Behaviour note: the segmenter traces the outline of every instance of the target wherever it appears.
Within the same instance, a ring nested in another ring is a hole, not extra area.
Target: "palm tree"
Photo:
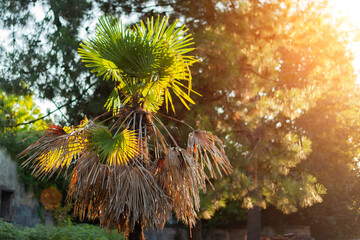
[[[130,239],[143,239],[143,227],[162,229],[173,210],[177,219],[181,220],[191,228],[195,223],[199,206],[199,189],[206,190],[206,182],[217,175],[229,174],[232,168],[223,149],[223,145],[219,138],[209,132],[191,129],[186,148],[181,148],[169,131],[156,114],[162,104],[174,111],[173,97],[177,98],[189,109],[188,103],[195,104],[189,95],[193,92],[189,67],[197,60],[185,54],[191,51],[192,39],[184,25],[176,29],[177,21],[167,27],[168,18],[148,19],[146,23],[142,22],[133,28],[125,27],[115,17],[104,17],[99,20],[95,37],[80,44],[79,53],[86,66],[92,68],[92,72],[103,76],[105,81],[113,82],[114,88],[105,105],[107,112],[93,120],[84,119],[78,126],[66,127],[50,125],[41,138],[22,152],[20,156],[27,157],[24,166],[30,167],[34,176],[41,178],[53,176],[64,172],[71,178],[68,188],[68,200],[74,201],[74,213],[82,219],[87,218],[91,220],[99,218],[101,226],[110,229],[116,228],[128,234]]]

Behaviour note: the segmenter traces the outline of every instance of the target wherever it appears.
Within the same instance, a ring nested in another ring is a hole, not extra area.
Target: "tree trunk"
[[[202,240],[202,223],[201,219],[197,219],[196,224],[192,230],[191,229],[192,236],[191,240]]]
[[[261,232],[261,208],[257,206],[252,207],[254,208],[248,210],[247,223],[247,240],[260,240]]]
[[[133,231],[129,233],[128,240],[145,240],[144,234],[143,231],[143,227],[142,223],[138,222],[137,223],[136,221],[135,226]]]

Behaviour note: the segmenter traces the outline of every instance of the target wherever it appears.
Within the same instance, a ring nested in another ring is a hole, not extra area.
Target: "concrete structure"
[[[202,236],[204,240],[247,240],[246,233],[247,231],[245,227],[240,228],[218,228],[202,229]],[[289,226],[281,231],[276,231],[269,226],[263,226],[261,232],[262,236],[269,236],[267,237],[262,237],[262,240],[283,239],[288,239],[283,237],[276,238],[275,236],[294,235],[298,237],[297,239],[311,239],[309,226]],[[166,240],[171,239],[186,240],[190,240],[189,235],[188,228],[183,228],[167,227],[160,231],[151,231],[145,232],[146,238],[148,240]]]
[[[4,149],[0,149],[0,216],[3,220],[24,226],[28,226],[32,227],[41,222],[38,212],[39,212],[39,203],[38,199],[34,197],[33,193],[30,191],[25,191],[24,185],[20,183],[17,170],[17,165],[16,161],[12,160],[6,153]]]

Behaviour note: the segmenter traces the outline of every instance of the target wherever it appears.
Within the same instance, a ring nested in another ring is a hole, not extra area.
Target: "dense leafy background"
[[[340,23],[327,12],[326,2],[281,0],[264,1],[206,0],[166,0],[148,1],[144,0],[118,1],[97,0],[55,1],[51,0],[11,1],[1,0],[0,13],[4,17],[3,26],[12,32],[1,56],[0,89],[7,94],[23,95],[31,93],[54,102],[58,106],[65,105],[66,117],[62,121],[77,124],[85,114],[90,118],[102,112],[104,104],[111,91],[111,86],[86,70],[76,52],[81,40],[94,32],[93,23],[99,15],[112,14],[135,20],[158,14],[170,15],[171,19],[180,18],[189,28],[195,39],[197,57],[201,60],[192,68],[194,88],[202,97],[194,96],[195,104],[190,112],[180,105],[176,105],[176,118],[184,120],[194,126],[215,132],[227,145],[227,152],[235,169],[233,175],[223,181],[214,183],[216,191],[204,196],[201,217],[208,218],[215,214],[215,219],[231,218],[237,210],[240,217],[245,215],[242,207],[248,207],[252,204],[269,208],[263,212],[263,222],[269,224],[300,223],[309,224],[316,239],[342,239],[346,236],[359,233],[358,220],[359,215],[358,136],[359,91],[352,65],[352,54],[348,47],[350,35],[342,30]],[[179,123],[164,119],[177,138],[183,140],[187,133]],[[32,10],[35,5],[43,8],[45,15],[39,18]],[[323,202],[304,209],[298,207],[311,205],[316,202],[325,187],[327,193],[321,196]],[[297,214],[284,216],[282,212],[289,213],[297,210]],[[215,211],[227,205],[226,209]],[[244,223],[243,217],[238,224]]]

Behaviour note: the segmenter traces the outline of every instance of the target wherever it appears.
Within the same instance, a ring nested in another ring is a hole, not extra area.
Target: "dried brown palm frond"
[[[62,127],[51,124],[40,139],[36,142],[32,144],[19,154],[20,157],[30,156],[23,162],[23,166],[28,166],[33,169],[32,174],[37,177],[42,178],[48,176],[52,176],[56,171],[60,170],[59,173],[64,169],[68,169],[70,165],[82,152],[87,141],[85,135],[86,131],[94,126],[94,122],[89,122],[85,117],[85,120],[78,126],[70,128],[71,127]]]
[[[135,161],[131,161],[135,164],[110,166],[101,163],[101,161],[95,153],[88,152],[80,157],[76,163],[68,192],[68,198],[74,200],[74,213],[79,215],[80,219],[89,218],[91,221],[99,217],[100,225],[109,229],[116,228],[120,231],[132,230],[134,228],[136,221],[141,221],[147,229],[155,227],[161,229],[166,222],[167,216],[171,209],[169,199],[165,194],[158,186],[151,172]]]
[[[225,174],[229,174],[232,170],[232,168],[224,150],[222,141],[218,137],[207,131],[197,130],[189,134],[188,143],[188,152],[195,157],[196,160],[200,161],[200,164],[203,168],[205,165],[209,172],[211,177],[216,179],[215,168],[220,176],[222,176],[221,169]],[[213,164],[215,167],[214,169]]]
[[[195,225],[197,215],[196,213],[199,209],[200,205],[199,192],[199,188],[206,190],[205,174],[197,161],[184,149],[177,147],[173,148],[169,148],[166,153],[164,160],[158,160],[158,167],[156,175],[160,186],[163,188],[167,195],[171,196],[172,203],[172,207],[176,215],[177,219],[181,219],[186,224],[192,227]]]
[[[74,199],[74,213],[82,219],[87,218],[91,220],[99,218],[101,226],[111,229],[116,228],[120,231],[133,231],[136,222],[140,222],[146,228],[162,228],[173,209],[177,218],[192,228],[195,224],[200,204],[199,189],[206,191],[206,181],[208,177],[205,171],[205,166],[209,169],[212,178],[215,174],[212,163],[221,175],[220,168],[227,174],[231,170],[221,142],[216,136],[204,131],[196,131],[190,134],[187,150],[180,148],[166,126],[155,116],[138,107],[125,109],[110,119],[113,123],[110,128],[91,122],[87,122],[76,127],[69,128],[52,125],[45,133],[39,141],[29,147],[22,155],[32,154],[25,163],[33,167],[33,174],[39,176],[52,175],[56,170],[64,168],[68,169],[72,162],[74,166],[68,191],[68,200]],[[175,147],[171,147],[166,139],[170,139]]]
[[[178,145],[175,139],[169,131],[167,127],[166,127],[160,119],[153,114],[150,113],[151,119],[152,119],[162,127],[164,131],[168,134],[168,136],[171,140],[174,146],[177,147],[178,147]],[[156,123],[152,124],[157,128],[155,124]],[[160,133],[159,129],[157,132],[158,133]],[[167,150],[163,149],[164,152]],[[162,136],[161,133],[160,135]],[[158,135],[157,137],[159,137]],[[164,139],[165,141],[165,138]]]

